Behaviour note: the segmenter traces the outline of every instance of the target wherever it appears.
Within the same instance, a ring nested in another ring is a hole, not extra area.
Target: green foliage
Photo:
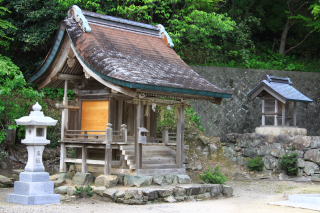
[[[45,97],[49,97],[47,98],[62,100],[64,96],[64,89],[54,88],[46,88],[48,87],[44,88],[43,87],[42,91]],[[75,99],[75,95],[72,90],[68,89],[67,94],[69,100]]]
[[[42,95],[32,89],[33,88],[28,87],[26,82],[21,72],[17,66],[7,57],[0,55],[0,122],[1,126],[0,137],[0,143],[4,140],[6,135],[5,131],[8,127],[8,129],[15,129],[18,127],[13,120],[19,118],[28,114],[30,108],[37,100],[46,110],[46,106],[41,99]]]
[[[202,180],[207,183],[216,184],[225,184],[226,180],[227,182],[227,177],[222,174],[219,169],[219,166],[216,166],[211,172],[209,168],[205,171],[204,170],[204,174],[200,174],[199,177]]]
[[[91,187],[92,183],[90,183],[86,186],[75,186],[76,192],[75,191],[75,196],[82,198],[91,197],[92,197],[94,192],[93,193],[93,188]]]
[[[11,29],[12,30],[16,30],[17,28],[9,22],[5,20],[1,20],[1,17],[3,17],[9,13],[11,13],[7,8],[3,7],[0,6],[0,40],[0,46],[5,49],[7,50],[8,49],[10,44],[9,41],[9,40],[13,40],[12,38],[8,37],[4,31],[5,30]],[[4,0],[0,0],[0,5],[1,3]]]
[[[296,152],[292,152],[294,153],[286,154],[284,155],[279,158],[279,163],[281,167],[282,168],[287,171],[288,175],[295,175],[299,172],[298,171],[297,161],[298,163],[297,154]]]
[[[157,132],[161,132],[164,126],[168,127],[169,132],[174,132],[176,131],[177,121],[175,115],[175,109],[173,106],[169,111],[165,106],[164,109],[164,119],[162,122],[161,117],[161,108],[159,105],[157,108],[157,116],[158,114],[157,121]],[[205,131],[205,130],[201,125],[200,117],[197,114],[192,107],[188,107],[190,108],[185,108],[185,125],[186,131],[194,125],[201,131]]]
[[[1,162],[3,158],[8,158],[9,156],[7,152],[3,150],[0,150],[0,160]]]
[[[263,171],[264,166],[264,162],[263,164],[261,157],[254,157],[256,158],[249,159],[248,167],[250,171]]]

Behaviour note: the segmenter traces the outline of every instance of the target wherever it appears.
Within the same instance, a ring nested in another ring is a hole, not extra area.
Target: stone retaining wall
[[[320,118],[320,105],[318,104],[320,95],[320,73],[297,72],[270,70],[260,70],[220,67],[191,66],[197,73],[215,85],[226,90],[232,94],[231,98],[223,100],[220,106],[208,102],[192,101],[192,106],[199,115],[201,120],[202,125],[206,130],[206,135],[220,137],[221,135],[234,132],[242,134],[247,133],[254,132],[255,128],[261,125],[261,101],[257,98],[253,100],[248,99],[247,95],[260,81],[264,74],[282,77],[289,77],[293,83],[294,87],[313,100],[315,101],[311,104],[297,103],[297,126],[308,129],[308,135],[320,135],[320,123],[318,122]]]
[[[298,158],[298,165],[299,171],[298,176],[312,176],[318,178],[320,177],[320,172],[319,168],[320,162],[320,136],[300,136],[280,135],[276,136],[270,135],[264,135],[253,133],[241,134],[231,133],[221,137],[221,142],[224,155],[230,160],[235,162],[240,165],[247,166],[249,158],[253,158],[258,156],[262,157],[265,169],[277,173],[281,173],[283,172],[278,162],[279,157],[296,151]]]

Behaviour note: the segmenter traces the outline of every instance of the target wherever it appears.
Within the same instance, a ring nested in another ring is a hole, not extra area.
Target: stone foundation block
[[[234,196],[233,195],[233,188],[230,186],[223,185],[222,192],[223,196],[228,197]]]
[[[87,173],[77,172],[74,177],[72,183],[74,185],[86,185],[92,182],[93,181],[93,177],[92,173]]]
[[[25,182],[45,182],[49,180],[49,173],[45,172],[21,172],[19,176],[19,180]]]
[[[8,193],[6,202],[9,203],[13,203],[25,205],[38,205],[47,204],[60,203],[60,195],[56,194],[42,195],[35,195],[29,196],[25,195],[13,194],[9,194]]]
[[[125,175],[124,180],[124,185],[127,186],[134,187],[134,186],[138,187],[145,186],[150,186],[152,183],[153,177],[151,176],[135,176]]]
[[[119,179],[118,176],[112,175],[101,175],[97,177],[95,181],[95,186],[100,187],[98,186],[103,186],[107,188],[110,188],[116,186],[116,183],[117,185]]]

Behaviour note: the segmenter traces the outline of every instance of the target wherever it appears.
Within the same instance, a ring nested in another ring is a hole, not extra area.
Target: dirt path
[[[240,181],[229,181],[228,185],[232,185],[235,191],[234,197],[225,199],[192,202],[151,204],[140,206],[131,206],[120,204],[108,203],[89,199],[85,200],[76,200],[68,203],[34,206],[25,206],[5,203],[6,194],[13,192],[13,189],[0,189],[0,212],[41,212],[48,213],[55,212],[59,213],[82,212],[110,212],[114,213],[123,212],[136,212],[143,213],[152,211],[158,213],[191,213],[196,212],[203,213],[207,212],[222,213],[229,213],[233,212],[240,213],[281,213],[303,213],[314,212],[316,211],[294,208],[268,205],[267,202],[286,200],[288,194],[320,193],[320,185],[308,183],[282,182],[276,181],[252,181],[248,182]]]

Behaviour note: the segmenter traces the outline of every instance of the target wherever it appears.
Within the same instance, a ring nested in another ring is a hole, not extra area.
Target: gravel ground
[[[89,199],[77,199],[69,202],[65,202],[58,204],[31,206],[25,206],[14,204],[9,204],[5,202],[6,194],[13,193],[13,188],[7,189],[0,189],[0,212],[13,213],[11,212],[38,213],[57,213],[84,212],[88,213],[99,212],[110,212],[114,213],[121,212],[137,212],[141,213],[150,212],[173,213],[177,212],[181,213],[202,212],[227,213],[231,212],[244,213],[259,212],[278,213],[300,213],[315,212],[310,210],[270,205],[267,204],[267,202],[286,200],[288,194],[311,194],[320,193],[320,185],[309,183],[298,183],[287,181],[230,181],[226,183],[234,188],[234,196],[231,198],[221,198],[217,200],[200,201],[194,202],[170,203],[164,203],[150,204],[139,206],[132,206]]]

